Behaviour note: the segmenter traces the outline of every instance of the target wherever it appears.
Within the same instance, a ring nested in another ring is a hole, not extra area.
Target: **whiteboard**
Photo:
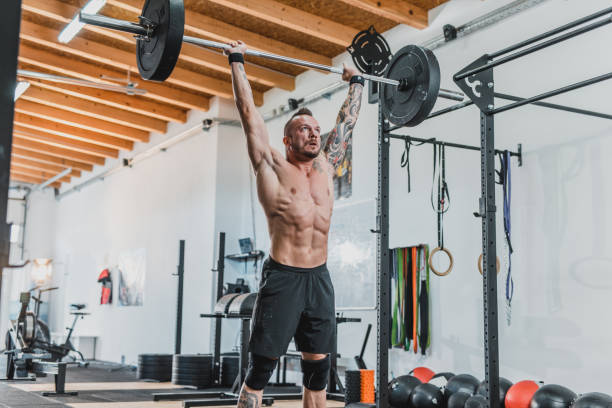
[[[336,308],[374,308],[376,301],[376,242],[377,234],[371,232],[376,226],[376,207],[374,199],[338,206],[334,209],[331,222],[328,245],[328,259],[327,263],[335,291],[335,300]]]

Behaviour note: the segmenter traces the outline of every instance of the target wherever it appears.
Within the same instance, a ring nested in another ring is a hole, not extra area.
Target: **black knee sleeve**
[[[265,387],[272,375],[277,363],[277,359],[272,359],[255,354],[251,354],[249,362],[249,367],[246,376],[245,382],[247,386],[255,390],[261,390]]]
[[[326,388],[329,376],[330,364],[330,358],[328,354],[324,359],[316,360],[301,360],[301,366],[303,374],[303,383],[304,387],[312,391],[320,391]]]

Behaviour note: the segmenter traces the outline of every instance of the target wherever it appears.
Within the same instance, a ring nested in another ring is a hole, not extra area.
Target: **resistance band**
[[[419,247],[419,267],[420,285],[421,283],[419,298],[419,343],[421,350],[421,354],[425,355],[430,342],[429,317],[429,269],[427,261],[428,257],[428,246],[423,245]]]
[[[412,294],[413,316],[412,334],[413,344],[413,350],[415,354],[417,352],[418,342],[417,332],[418,318],[418,282],[417,276],[418,272],[417,265],[417,247],[412,247],[411,250],[412,269],[411,267],[412,275]]]
[[[405,350],[408,350],[410,346],[410,341],[413,340],[413,333],[412,329],[413,321],[413,304],[412,299],[413,297],[411,271],[411,267],[410,267],[412,259],[411,254],[408,250],[408,248],[402,248],[404,259],[403,269],[404,273],[404,326],[406,335],[405,336],[403,345]]]
[[[511,206],[511,156],[509,151],[505,150],[504,152],[499,154],[500,164],[500,171],[498,172],[499,180],[498,184],[501,184],[503,192],[503,212],[505,239],[507,250],[506,254],[507,258],[507,270],[505,290],[506,302],[506,315],[507,325],[510,326],[511,322],[511,304],[513,296],[514,285],[511,273],[511,257],[513,250],[511,240],[511,214],[510,210]]]

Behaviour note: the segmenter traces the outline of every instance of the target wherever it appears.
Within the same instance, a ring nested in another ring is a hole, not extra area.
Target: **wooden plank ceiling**
[[[212,96],[232,98],[229,66],[226,58],[218,52],[184,43],[178,63],[169,79],[163,83],[146,82],[139,77],[135,57],[135,40],[131,35],[88,25],[67,45],[57,42],[58,34],[87,0],[22,0],[22,16],[18,65],[20,69],[118,85],[117,78],[127,79],[129,73],[139,87],[148,91],[143,95],[131,95],[89,87],[21,77],[31,85],[16,103],[11,168],[11,180],[38,185],[68,168],[73,171],[51,185],[55,188],[93,171],[95,165],[104,165],[106,160],[117,158],[120,150],[131,151],[136,143],[148,143],[150,132],[165,133],[168,122],[185,123],[188,109],[207,111]],[[223,42],[241,38],[250,48],[329,65],[333,57],[343,52],[358,32],[372,25],[381,33],[401,23],[421,29],[427,26],[427,11],[447,0],[185,0],[185,34]],[[247,70],[257,105],[263,104],[263,93],[274,87],[293,91],[295,76],[305,70],[300,67],[249,56]],[[108,0],[99,14],[136,22],[145,0]]]

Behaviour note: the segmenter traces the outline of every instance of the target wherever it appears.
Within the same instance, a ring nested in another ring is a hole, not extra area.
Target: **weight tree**
[[[523,98],[495,92],[493,68],[497,66],[605,25],[612,22],[612,7],[572,22],[490,54],[485,54],[454,75],[453,79],[470,100],[430,114],[427,120],[474,104],[480,109],[480,148],[481,178],[481,194],[477,216],[482,217],[482,249],[484,261],[483,286],[485,380],[488,401],[491,408],[499,408],[499,354],[497,304],[495,213],[495,170],[494,115],[528,104],[612,120],[612,115],[555,104],[538,101],[612,78],[612,72],[605,74],[528,98]],[[392,135],[392,131],[402,128],[403,124],[393,126],[384,118],[382,109],[379,105],[378,197],[377,216],[378,223],[377,256],[377,305],[378,335],[377,358],[377,407],[388,408],[388,349],[390,342],[389,318],[390,312],[389,238],[389,144],[391,138],[405,138],[432,143],[440,143],[430,139],[426,140],[400,135]],[[515,101],[495,109],[494,98]],[[458,144],[444,143],[450,147],[474,149],[474,147]],[[511,154],[523,159],[519,144],[519,152]],[[596,22],[568,31],[596,19]]]

